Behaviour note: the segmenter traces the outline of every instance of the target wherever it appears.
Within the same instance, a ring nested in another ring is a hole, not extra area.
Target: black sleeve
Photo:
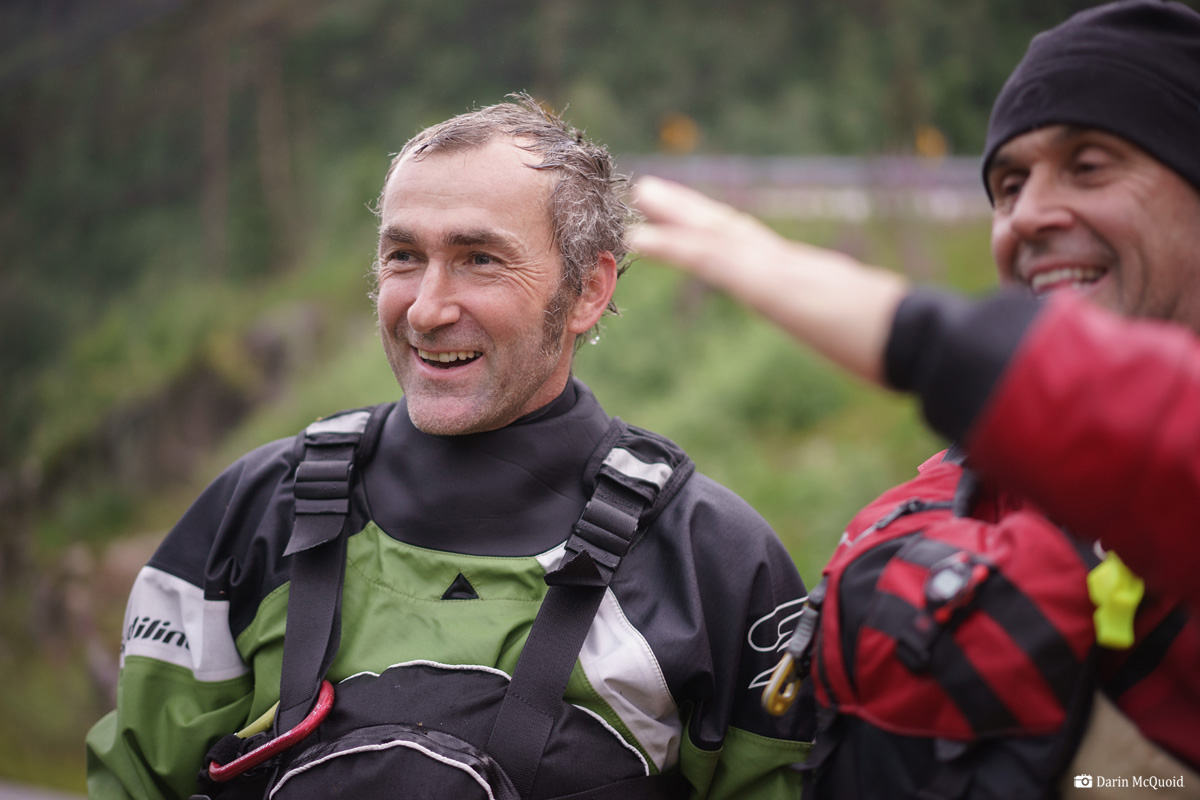
[[[915,289],[902,301],[895,316],[885,351],[885,380],[892,388],[916,394],[920,398],[926,419],[933,429],[952,440],[962,441],[983,409],[1041,306],[1040,301],[1022,292],[1006,291],[980,301],[971,300],[958,295],[926,289]]]
[[[230,601],[230,626],[235,638],[250,624],[264,596],[287,581],[287,565],[282,554],[292,529],[293,511],[292,487],[297,459],[295,436],[267,444],[247,454],[221,473],[189,508],[164,539],[148,564],[203,589],[205,599]]]

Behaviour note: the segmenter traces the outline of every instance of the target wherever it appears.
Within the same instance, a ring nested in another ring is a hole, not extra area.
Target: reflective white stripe
[[[579,657],[582,668],[593,688],[614,711],[642,746],[660,772],[677,764],[683,723],[660,666],[645,638],[628,620],[612,591],[607,589],[593,625],[585,641]]]
[[[288,780],[295,776],[335,758],[362,752],[381,751],[398,747],[404,747],[419,751],[432,759],[462,771],[471,777],[483,790],[490,800],[494,800],[494,795],[491,787],[484,778],[467,765],[434,752],[414,742],[402,741],[394,741],[373,745],[366,745],[335,752],[290,771],[281,778],[267,797],[272,798]]]
[[[341,434],[362,433],[365,429],[370,415],[365,410],[341,415],[313,422],[306,429],[306,434],[334,433]]]
[[[512,677],[502,670],[492,667],[481,665],[451,665],[429,660],[411,660],[390,665],[385,671],[396,667],[417,666],[430,666],[448,670],[465,671],[475,671],[493,674],[510,681]],[[379,677],[380,673],[368,670],[364,670],[344,678],[338,683],[343,683],[357,677],[365,675]]]
[[[250,671],[237,650],[228,624],[229,602],[204,600],[202,588],[155,568],[143,567],[135,581],[126,610],[122,643],[121,666],[129,655],[144,656],[190,669],[197,680],[211,682],[226,680],[244,675]]]
[[[648,463],[639,459],[629,450],[622,448],[613,448],[604,460],[604,464],[630,477],[656,485],[661,489],[673,473],[673,468],[661,462]]]
[[[650,774],[648,763],[642,753],[635,746],[630,743],[611,725],[604,718],[594,711],[583,706],[572,704],[576,709],[585,713],[593,718],[601,724],[623,747],[631,752],[643,766],[643,774],[648,775]]]

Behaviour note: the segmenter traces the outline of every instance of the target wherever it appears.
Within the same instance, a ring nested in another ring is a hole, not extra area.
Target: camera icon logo
[[[1082,774],[1074,777],[1074,786],[1078,788],[1093,788],[1093,776],[1086,774]]]

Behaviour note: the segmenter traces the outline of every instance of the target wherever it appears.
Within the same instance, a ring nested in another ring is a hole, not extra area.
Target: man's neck
[[[457,436],[432,436],[415,429],[401,403],[385,423],[377,454],[365,468],[364,483],[372,519],[391,537],[426,548],[484,555],[531,555],[549,550],[566,538],[586,502],[582,482],[585,466],[611,422],[584,384],[572,380],[557,399],[500,430]]]

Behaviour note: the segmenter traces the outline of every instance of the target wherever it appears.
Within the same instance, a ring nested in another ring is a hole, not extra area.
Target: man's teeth
[[[482,355],[477,351],[464,351],[433,353],[425,350],[418,349],[419,356],[424,360],[445,363],[470,360]]]
[[[1104,274],[1103,270],[1093,268],[1071,267],[1065,267],[1039,272],[1030,279],[1030,287],[1036,293],[1062,284],[1079,285],[1088,284],[1100,279]]]

